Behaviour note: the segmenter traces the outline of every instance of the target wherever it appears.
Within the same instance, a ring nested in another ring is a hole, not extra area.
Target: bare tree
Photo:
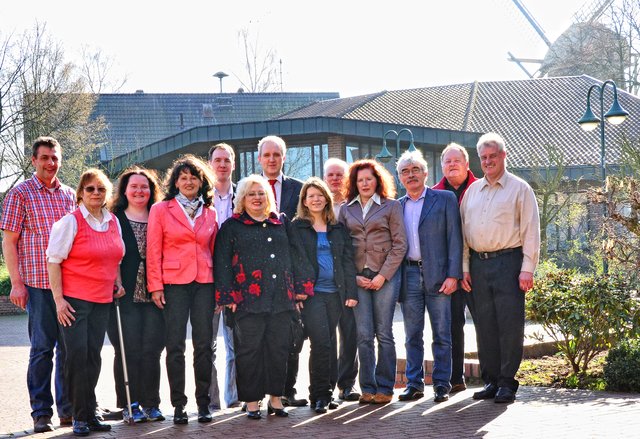
[[[278,73],[277,66],[277,55],[275,50],[271,48],[265,50],[260,44],[260,36],[258,31],[252,32],[249,27],[245,27],[238,32],[238,40],[244,55],[243,60],[244,71],[242,75],[234,74],[246,91],[254,93],[269,92],[275,91],[279,89]]]
[[[5,192],[30,173],[30,157],[29,146],[37,136],[52,135],[60,141],[64,151],[64,165],[61,169],[61,177],[69,184],[75,184],[82,170],[89,164],[97,164],[96,150],[104,127],[103,121],[90,119],[96,96],[85,91],[85,81],[74,65],[66,61],[61,46],[48,35],[45,24],[36,23],[33,28],[20,35],[9,35],[0,39],[0,183],[1,191]]]
[[[84,45],[81,49],[81,57],[80,74],[86,82],[86,86],[89,92],[96,94],[103,93],[118,93],[125,84],[127,80],[126,76],[123,78],[114,78],[111,74],[114,67],[115,59],[111,56],[105,54],[102,50]]]

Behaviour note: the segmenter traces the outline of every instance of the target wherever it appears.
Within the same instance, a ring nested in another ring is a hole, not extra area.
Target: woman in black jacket
[[[331,404],[331,398],[337,378],[336,329],[344,306],[353,307],[357,305],[356,271],[353,256],[353,248],[349,234],[344,225],[336,221],[329,189],[323,181],[316,177],[311,177],[305,183],[301,191],[296,217],[291,224],[291,239],[295,254],[304,254],[314,268],[315,278],[314,294],[300,304],[305,331],[309,337],[311,346],[310,361],[310,400],[317,413],[326,413],[327,407],[334,408]]]
[[[123,417],[126,422],[130,419],[136,422],[165,420],[159,408],[160,402],[159,390],[161,373],[160,358],[164,345],[164,319],[162,311],[154,305],[146,288],[146,247],[147,223],[151,206],[161,198],[161,190],[154,171],[134,167],[124,171],[119,177],[118,188],[111,209],[120,222],[126,253],[120,265],[122,281],[126,294],[119,299],[131,399],[131,413],[127,405],[121,354],[115,309],[111,311],[108,332],[109,339],[115,350],[114,367],[114,375],[117,400],[117,406],[123,408]]]
[[[268,412],[281,417],[287,416],[280,397],[284,394],[288,353],[291,342],[291,323],[296,300],[312,293],[313,285],[308,264],[298,261],[299,269],[294,273],[294,261],[298,259],[292,254],[287,231],[286,216],[276,214],[273,192],[268,182],[259,175],[251,175],[239,181],[234,213],[221,227],[216,238],[214,256],[214,273],[217,305],[227,307],[233,313],[238,399],[247,402],[247,416],[251,419],[260,419],[259,401],[269,394]],[[306,270],[308,274],[305,278],[298,275],[299,270]]]

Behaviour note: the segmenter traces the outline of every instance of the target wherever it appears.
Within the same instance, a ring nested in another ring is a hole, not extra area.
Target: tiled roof
[[[584,132],[576,122],[585,112],[587,92],[590,86],[602,82],[584,75],[578,76],[506,81],[480,82],[384,92],[377,95],[338,99],[312,104],[299,111],[294,111],[281,118],[325,116],[433,128],[475,132],[497,131],[504,137],[508,148],[509,165],[518,168],[527,168],[539,163],[544,164],[546,159],[543,146],[547,144],[556,146],[563,151],[566,166],[598,166],[600,159],[600,139],[598,131]],[[616,126],[606,123],[607,163],[614,164],[621,162],[620,142],[625,137],[635,140],[640,139],[640,98],[619,90],[619,102],[631,115],[623,124]],[[596,115],[600,116],[598,105],[599,99],[597,93],[592,93],[592,107]],[[605,113],[612,102],[612,92],[608,89],[605,93]],[[349,111],[345,110],[360,99],[362,103]]]
[[[317,101],[339,98],[339,93],[232,93],[210,94],[157,94],[136,93],[132,94],[100,94],[94,109],[93,117],[103,116],[109,125],[106,132],[107,145],[101,149],[101,159],[106,160],[116,157],[182,131],[199,126],[261,121],[269,119]]]

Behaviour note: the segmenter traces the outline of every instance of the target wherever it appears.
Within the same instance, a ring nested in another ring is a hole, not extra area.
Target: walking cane
[[[133,426],[134,422],[132,414],[131,401],[127,368],[125,351],[124,344],[122,327],[120,311],[119,304],[119,300],[117,297],[115,300],[116,313],[118,330],[120,348],[122,361],[124,380],[128,409],[129,417],[128,424]]]

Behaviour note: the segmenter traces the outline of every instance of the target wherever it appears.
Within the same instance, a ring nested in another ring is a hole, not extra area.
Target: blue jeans
[[[209,391],[211,401],[209,405],[210,410],[218,410],[221,408],[220,403],[219,387],[217,377],[216,359],[217,341],[219,326],[222,325],[226,354],[225,382],[224,399],[227,407],[238,402],[236,379],[235,352],[233,342],[233,329],[226,324],[226,319],[224,311],[214,314],[213,320],[212,345],[212,370],[211,383]]]
[[[424,370],[423,366],[424,356],[424,344],[423,337],[425,321],[425,306],[428,312],[432,330],[432,350],[434,361],[432,380],[434,386],[444,386],[449,390],[452,364],[451,335],[451,297],[437,291],[425,291],[422,279],[421,268],[416,266],[405,266],[407,295],[401,306],[403,316],[406,339],[405,344],[407,358],[406,375],[408,382],[407,387],[412,387],[421,391],[424,391]]]
[[[399,291],[396,287],[397,275],[390,281],[386,281],[380,290],[374,291],[358,288],[358,304],[354,309],[357,330],[358,352],[360,366],[359,373],[359,381],[362,392],[374,394],[379,393],[392,395],[395,382],[396,364],[396,354],[392,328],[394,311]],[[374,343],[375,338],[378,342],[377,359]]]
[[[57,411],[59,417],[70,417],[72,411],[68,393],[68,387],[64,379],[64,369],[65,347],[62,335],[62,329],[57,320],[56,308],[51,290],[34,288],[26,286],[29,296],[27,304],[28,320],[28,331],[31,345],[27,375],[27,382],[33,418],[43,415],[53,416],[53,398],[51,390],[51,378],[53,370],[53,363],[54,349],[56,358],[55,377],[55,390]]]

